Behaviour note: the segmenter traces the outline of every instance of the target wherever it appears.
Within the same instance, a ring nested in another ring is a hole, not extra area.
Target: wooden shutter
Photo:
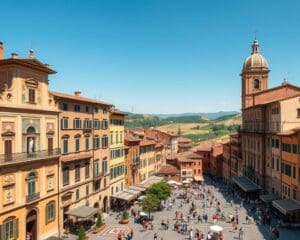
[[[13,234],[15,239],[17,239],[19,236],[19,222],[17,218],[15,220],[14,218],[13,227]]]
[[[48,138],[48,151],[51,151],[49,152],[53,151],[53,138]]]
[[[33,89],[29,89],[29,102],[31,103],[35,103],[35,90]]]

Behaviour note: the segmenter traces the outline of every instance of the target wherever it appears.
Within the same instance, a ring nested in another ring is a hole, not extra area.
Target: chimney
[[[3,42],[0,42],[0,60],[3,59],[4,59],[4,49]]]
[[[31,49],[29,51],[29,57],[30,59],[34,59],[34,51],[35,50]]]
[[[75,91],[74,94],[76,97],[80,97],[81,93],[80,91]]]
[[[11,58],[13,59],[17,59],[18,58],[18,54],[16,53],[11,53]]]

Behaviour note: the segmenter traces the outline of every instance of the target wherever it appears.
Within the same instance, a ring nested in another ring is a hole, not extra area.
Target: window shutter
[[[14,219],[13,228],[13,234],[15,239],[17,239],[19,236],[19,225],[18,227],[19,223],[19,221],[16,217],[16,219]]]
[[[47,204],[45,210],[45,223],[48,224],[48,220],[49,208],[49,204]]]

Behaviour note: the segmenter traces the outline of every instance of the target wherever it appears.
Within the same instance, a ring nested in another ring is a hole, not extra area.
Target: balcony
[[[52,158],[59,157],[61,153],[60,148],[55,148],[57,149],[50,150],[46,150],[36,151],[32,153],[25,153],[27,152],[21,153],[13,153],[9,155],[5,154],[0,155],[0,166],[2,165],[6,165],[11,164],[24,162],[38,160]]]
[[[26,202],[29,203],[39,199],[40,197],[40,193],[38,192],[36,193],[34,193],[26,196]]]
[[[93,175],[94,179],[98,179],[104,176],[105,173],[102,172],[98,172],[94,171]]]

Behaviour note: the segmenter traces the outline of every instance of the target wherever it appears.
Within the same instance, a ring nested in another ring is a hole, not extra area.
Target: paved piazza
[[[188,214],[191,203],[184,203],[182,207],[179,206],[183,200],[176,199],[175,204],[171,210],[163,210],[152,214],[154,217],[154,229],[144,231],[141,224],[134,223],[133,217],[130,218],[129,224],[125,225],[118,224],[117,213],[113,213],[113,215],[108,216],[105,218],[106,226],[104,230],[97,234],[89,234],[91,240],[112,240],[117,239],[119,232],[123,233],[125,237],[132,228],[134,232],[133,239],[144,240],[150,240],[154,239],[154,233],[158,234],[158,240],[178,240],[189,239],[188,235],[184,235],[174,231],[175,217],[175,212],[179,211],[183,213],[183,217],[187,219]],[[243,240],[251,240],[272,239],[269,231],[270,227],[265,225],[258,225],[254,223],[250,224],[245,224],[245,220],[247,213],[247,209],[249,209],[253,206],[249,205],[240,208],[239,202],[237,200],[231,207],[230,200],[226,202],[226,196],[221,193],[218,188],[211,185],[207,185],[204,187],[211,189],[213,196],[217,198],[221,205],[221,210],[225,216],[236,215],[236,209],[238,209],[239,223],[238,228],[242,227],[244,231],[244,236]],[[192,200],[195,204],[197,213],[201,215],[204,213],[208,213],[208,223],[199,223],[190,215],[191,221],[186,224],[193,229],[197,229],[204,234],[204,239],[206,239],[209,230],[209,226],[213,225],[212,218],[213,215],[216,211],[216,204],[213,204],[213,207],[208,207],[202,208],[204,200],[196,200],[193,195]],[[238,230],[234,232],[232,230],[232,224],[225,221],[219,221],[217,224],[223,227],[224,231],[223,232],[224,240],[238,239]],[[292,230],[284,228],[278,228],[280,232],[280,236],[279,239],[298,240],[300,239],[300,230]],[[161,227],[161,221],[167,222],[165,221],[169,220],[169,229],[164,231]],[[179,192],[178,190],[174,191],[172,197],[176,196]],[[77,239],[73,236],[70,236],[66,239]],[[273,220],[273,224],[275,224],[275,220]]]

